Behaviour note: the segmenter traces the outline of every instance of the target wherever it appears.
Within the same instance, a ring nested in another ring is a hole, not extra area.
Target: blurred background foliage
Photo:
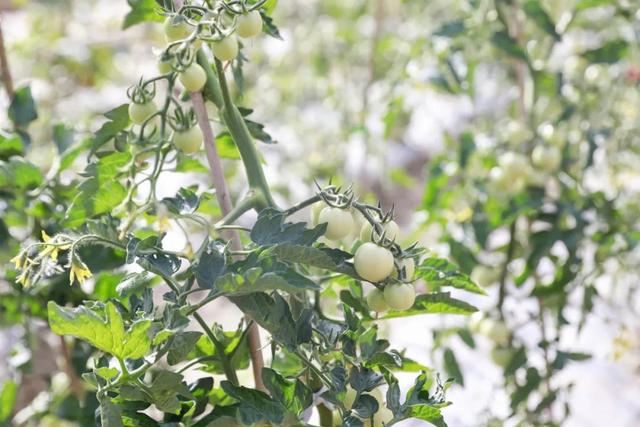
[[[638,286],[639,194],[640,190],[638,104],[640,11],[638,1],[554,0],[297,0],[277,3],[273,14],[283,40],[265,37],[248,43],[242,78],[236,73],[236,95],[279,144],[260,146],[268,177],[281,201],[294,202],[311,193],[313,180],[354,182],[359,194],[375,194],[387,207],[393,204],[406,242],[419,240],[436,253],[450,257],[486,287],[491,297],[476,300],[485,315],[471,320],[408,318],[384,323],[387,335],[406,347],[409,356],[438,368],[457,380],[448,397],[456,404],[444,412],[450,426],[508,425],[633,426],[640,424],[636,398],[640,390],[640,337]],[[81,146],[104,121],[102,114],[126,101],[126,89],[140,77],[156,74],[156,52],[162,44],[160,26],[145,22],[122,31],[123,23],[146,17],[147,1],[64,0],[32,1],[1,1],[2,23],[11,71],[17,89],[29,86],[37,107],[38,120],[25,122],[31,141],[0,135],[0,157],[5,171],[17,144],[26,157],[10,169],[24,177],[24,187],[10,188],[1,180],[0,261],[5,267],[23,240],[39,238],[63,214],[49,208],[69,204],[75,190],[72,171],[83,170],[84,161],[66,148]],[[27,292],[15,284],[15,271],[6,266],[0,276],[1,363],[0,423],[15,409],[17,421],[32,419],[32,425],[87,425],[93,417],[91,401],[79,409],[76,372],[91,350],[79,342],[70,349],[44,331],[44,300],[108,299],[116,279],[105,273],[92,288],[69,288],[66,280]],[[55,203],[38,199],[42,181],[60,180]],[[205,174],[193,173],[163,187],[169,197],[184,183],[208,180]],[[242,193],[242,180],[234,180],[236,160],[226,159],[233,194]],[[2,128],[9,128],[9,98],[0,96]],[[96,258],[109,268],[111,257],[103,255]],[[67,170],[55,166],[61,152]]]

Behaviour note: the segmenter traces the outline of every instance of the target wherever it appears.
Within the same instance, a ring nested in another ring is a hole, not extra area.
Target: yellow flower
[[[69,281],[72,286],[76,278],[79,284],[83,284],[87,278],[92,277],[92,274],[88,267],[80,260],[72,262],[70,272],[70,277]]]
[[[10,262],[12,262],[15,266],[16,269],[20,269],[23,267],[24,263],[24,254],[25,253],[21,252],[20,253],[11,259]]]
[[[27,270],[23,270],[16,280],[17,283],[23,285],[24,287],[28,287],[30,285],[29,280],[29,275]]]
[[[71,246],[71,244],[59,245],[59,243],[56,243],[57,237],[51,238],[43,229],[41,233],[42,234],[42,238],[45,243],[49,243],[56,244],[56,246],[48,246],[40,253],[43,257],[48,255],[55,261],[57,261],[60,250],[68,250]]]
[[[42,230],[41,232],[42,238],[45,243],[49,242],[51,239],[51,237],[47,234],[45,230]]]

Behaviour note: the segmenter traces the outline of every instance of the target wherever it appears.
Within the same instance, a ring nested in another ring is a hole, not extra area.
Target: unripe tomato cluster
[[[262,31],[263,23],[261,13],[257,10],[252,10],[237,16],[235,24],[235,34],[228,34],[220,40],[212,43],[211,48],[215,57],[221,61],[231,61],[238,55],[239,45],[236,35],[243,38],[251,38],[259,35]],[[191,36],[195,28],[191,26],[183,16],[179,15],[175,15],[167,18],[164,24],[164,32],[167,43],[171,43],[186,39]],[[201,80],[199,71],[193,71],[188,69],[181,72],[181,81],[187,90],[194,92],[202,89],[204,83],[198,84]],[[161,60],[158,65],[159,71],[163,74],[171,73],[171,61]],[[202,42],[198,38],[192,43],[197,50]],[[185,73],[189,77],[182,77]],[[183,80],[184,78],[188,83],[187,85]],[[194,72],[198,75],[194,77]]]
[[[400,270],[404,281],[408,282],[412,280],[415,270],[415,261],[411,258],[404,258],[397,260],[389,249],[370,240],[379,240],[382,236],[375,232],[373,227],[367,220],[361,228],[358,234],[362,242],[355,252],[353,262],[357,274],[366,281],[373,283],[383,282],[389,278],[399,279]],[[325,238],[334,241],[346,238],[352,234],[357,221],[349,209],[329,206],[322,202],[317,202],[311,206],[310,215],[310,223],[314,225],[326,223]],[[416,295],[415,289],[411,283],[387,283],[382,290],[376,288],[367,295],[367,301],[369,308],[377,312],[383,312],[390,309],[397,310],[406,310],[412,307],[415,301]],[[399,233],[399,226],[391,220],[382,224],[385,240],[394,241]]]

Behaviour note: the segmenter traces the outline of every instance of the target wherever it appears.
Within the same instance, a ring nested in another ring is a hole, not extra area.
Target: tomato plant
[[[445,425],[441,409],[449,405],[444,393],[449,384],[427,367],[404,356],[378,335],[378,322],[384,318],[433,313],[471,314],[476,308],[444,291],[416,293],[411,281],[456,268],[444,260],[428,256],[419,244],[402,245],[393,212],[357,197],[353,189],[319,184],[314,194],[285,208],[277,203],[264,173],[256,139],[269,140],[261,125],[247,119],[248,111],[237,106],[223,61],[246,61],[234,36],[253,37],[262,31],[265,2],[218,2],[160,2],[161,10],[149,20],[163,21],[166,43],[160,55],[160,75],[140,80],[127,91],[130,100],[105,114],[106,120],[87,143],[60,148],[58,173],[45,181],[37,168],[21,157],[20,142],[29,137],[27,125],[37,117],[35,103],[26,87],[12,95],[10,136],[4,139],[2,167],[23,186],[10,189],[8,180],[0,182],[9,192],[8,212],[28,203],[39,211],[29,236],[12,246],[12,279],[16,292],[33,305],[32,315],[47,319],[51,331],[62,337],[61,345],[77,359],[77,365],[66,367],[74,389],[70,402],[81,409],[77,422],[108,427],[131,425],[308,425],[314,414],[320,425],[385,426],[414,417],[439,426]],[[210,112],[215,113],[245,172],[248,191],[232,205],[219,152],[219,138],[213,135]],[[181,188],[172,196],[161,196],[162,179],[172,173],[189,172],[202,166],[197,158],[203,144],[212,186],[199,182]],[[202,314],[211,304],[225,299],[244,315],[235,329],[225,330],[218,321]],[[82,152],[88,157],[84,172],[75,175],[71,189],[61,182],[59,172],[70,167]],[[460,273],[442,285],[482,294],[466,275]],[[402,395],[397,372],[418,372],[412,387]],[[182,231],[185,244],[176,246],[165,237],[172,226]],[[295,221],[296,214],[311,207],[311,224]],[[257,217],[249,228],[237,221],[251,210]],[[272,356],[264,356],[259,330],[267,335]],[[377,300],[363,296],[366,282],[372,282]],[[239,373],[251,365],[254,379],[247,381]],[[357,240],[365,221],[367,238]],[[273,21],[265,18],[265,25],[274,33]],[[206,374],[193,380],[194,370]],[[17,195],[25,199],[14,206]],[[97,421],[88,421],[95,410]]]

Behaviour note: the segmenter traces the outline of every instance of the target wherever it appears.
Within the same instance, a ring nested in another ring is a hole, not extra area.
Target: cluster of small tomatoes
[[[191,154],[200,150],[203,142],[203,134],[199,127],[192,122],[181,126],[177,126],[172,137],[172,141],[175,147],[186,154]],[[187,67],[181,67],[178,72],[178,80],[187,92],[200,92],[204,87],[207,80],[207,74],[202,66],[194,60]],[[170,43],[190,39],[195,29],[182,15],[173,15],[166,18],[163,28],[166,41]],[[131,122],[137,125],[142,125],[160,110],[150,95],[133,98],[128,110]],[[262,32],[263,22],[259,11],[253,10],[237,16],[234,33],[243,38],[249,38],[257,36]],[[211,43],[211,50],[216,58],[224,62],[233,60],[238,54],[239,48],[238,41],[234,34],[230,34],[219,41]],[[163,75],[174,72],[175,58],[163,59],[161,58],[158,63],[158,70]],[[200,48],[202,41],[196,38],[192,42],[194,49]]]
[[[360,212],[354,209],[330,206],[323,202],[318,202],[311,206],[311,221],[313,225],[326,223],[326,229],[324,237],[330,241],[339,241],[355,234],[359,237],[360,243],[355,252],[353,261],[356,272],[361,278],[375,286],[367,295],[367,303],[370,309],[377,312],[384,312],[390,309],[395,310],[406,310],[412,307],[415,301],[416,293],[412,282],[415,271],[415,260],[411,257],[405,257],[397,259],[389,248],[389,243],[393,242],[399,235],[399,228],[396,222],[391,219],[378,223],[382,230],[382,236],[377,232],[373,224],[364,219]],[[361,221],[365,222],[360,226]]]

